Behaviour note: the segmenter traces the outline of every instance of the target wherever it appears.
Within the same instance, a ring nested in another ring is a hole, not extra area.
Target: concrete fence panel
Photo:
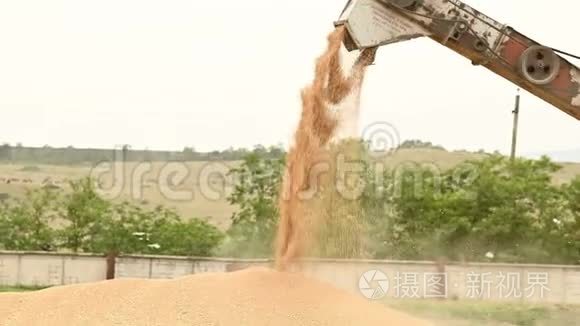
[[[19,281],[19,274],[20,254],[15,254],[6,253],[4,254],[0,254],[0,286],[10,286],[22,283]]]
[[[104,257],[86,256],[63,256],[64,261],[63,276],[63,280],[62,284],[69,284],[84,283],[97,282],[106,279],[106,261]]]
[[[580,304],[580,266],[493,264],[461,264],[457,263],[439,264],[432,262],[318,259],[304,261],[298,268],[309,276],[355,294],[362,294],[365,286],[375,286],[369,295],[401,299],[434,298],[484,300],[536,303]],[[79,254],[80,255],[31,252],[0,252],[0,286],[49,286],[102,281],[106,279],[107,261],[103,255]],[[115,278],[173,279],[199,273],[223,273],[251,267],[273,267],[272,260],[256,260],[151,256],[123,256],[116,259]],[[380,292],[374,292],[378,280]]]

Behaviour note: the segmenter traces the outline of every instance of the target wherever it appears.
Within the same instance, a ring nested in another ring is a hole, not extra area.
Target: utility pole
[[[512,143],[511,150],[511,161],[515,160],[516,154],[517,141],[518,123],[519,118],[520,98],[520,90],[518,87],[515,104],[515,108],[512,112],[514,116],[513,123]]]

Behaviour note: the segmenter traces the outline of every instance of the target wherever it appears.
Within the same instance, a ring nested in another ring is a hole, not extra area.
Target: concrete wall
[[[69,284],[101,281],[106,278],[106,262],[104,257],[92,255],[65,255],[41,253],[5,252],[0,252],[0,286],[20,285],[29,286],[68,285]]]
[[[336,286],[353,293],[361,293],[359,280],[369,271],[380,271],[386,276],[387,286],[386,297],[402,299],[423,298],[449,298],[538,303],[580,304],[580,266],[536,265],[492,264],[446,264],[441,271],[435,263],[421,262],[374,261],[317,261],[306,265],[304,271],[312,277],[331,283]]]
[[[300,268],[307,275],[361,296],[360,286],[364,288],[365,280],[374,281],[369,283],[372,294],[394,298],[437,298],[441,297],[480,300],[497,300],[570,304],[580,304],[580,266],[485,264],[461,264],[451,263],[443,266],[430,262],[379,261],[366,260],[310,260],[304,262]],[[13,286],[17,285],[34,286],[59,285],[103,281],[106,277],[106,260],[103,256],[82,254],[78,255],[26,252],[0,252],[0,286]],[[271,266],[272,262],[268,260],[244,260],[209,258],[164,257],[152,256],[126,256],[117,258],[116,265],[116,278],[129,278],[171,279],[199,273],[221,273],[253,266]],[[377,276],[384,276],[378,279],[372,279]],[[383,292],[375,292],[382,288]]]

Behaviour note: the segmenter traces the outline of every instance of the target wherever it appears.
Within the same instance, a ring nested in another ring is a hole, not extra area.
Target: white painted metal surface
[[[387,7],[380,0],[354,0],[339,19],[338,23],[345,25],[349,33],[352,37],[358,49],[384,45],[423,36],[429,35],[428,31],[408,19],[401,17],[399,13]]]
[[[359,49],[369,47],[379,46],[430,35],[430,31],[422,26],[421,23],[428,25],[438,21],[450,21],[454,22],[465,21],[472,31],[486,41],[489,46],[493,48],[500,46],[503,39],[502,31],[504,26],[491,18],[458,1],[438,0],[425,0],[420,8],[414,14],[397,9],[391,5],[386,4],[384,0],[355,0],[350,2],[337,23],[344,24]],[[432,19],[428,17],[437,17],[437,19]],[[476,19],[472,19],[475,15]]]

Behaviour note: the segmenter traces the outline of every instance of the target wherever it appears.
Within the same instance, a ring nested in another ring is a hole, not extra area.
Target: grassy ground
[[[227,198],[234,182],[226,175],[230,168],[237,166],[240,162],[196,162],[174,163],[155,162],[151,164],[129,162],[123,171],[119,162],[112,169],[105,166],[93,167],[89,165],[67,166],[55,166],[27,164],[0,164],[0,194],[5,193],[13,197],[22,196],[27,189],[41,186],[47,180],[55,181],[59,187],[66,188],[67,180],[73,180],[89,175],[102,180],[105,194],[111,199],[136,201],[151,207],[160,204],[176,209],[185,218],[196,217],[209,218],[212,223],[223,229],[229,228],[231,216],[235,208],[228,203]],[[462,162],[483,157],[483,155],[466,152],[451,152],[429,149],[402,149],[385,158],[385,165],[394,170],[403,166],[422,164],[444,171]],[[565,182],[580,174],[580,164],[563,164],[563,169],[554,175],[555,182],[560,183]],[[116,192],[112,182],[114,175],[121,176],[122,184],[122,191]],[[19,180],[8,184],[1,179],[14,178]],[[182,197],[185,192],[190,196]],[[185,176],[182,180],[179,175]]]
[[[497,326],[501,325],[510,326],[567,326],[580,325],[580,306],[548,305],[541,305],[510,303],[476,302],[472,301],[441,301],[419,300],[399,300],[386,302],[391,307],[412,314],[425,319],[433,320],[437,325],[462,326]]]
[[[45,288],[43,287],[22,287],[24,286],[16,287],[10,287],[0,286],[0,293],[15,292],[22,292],[35,291],[40,290]]]

